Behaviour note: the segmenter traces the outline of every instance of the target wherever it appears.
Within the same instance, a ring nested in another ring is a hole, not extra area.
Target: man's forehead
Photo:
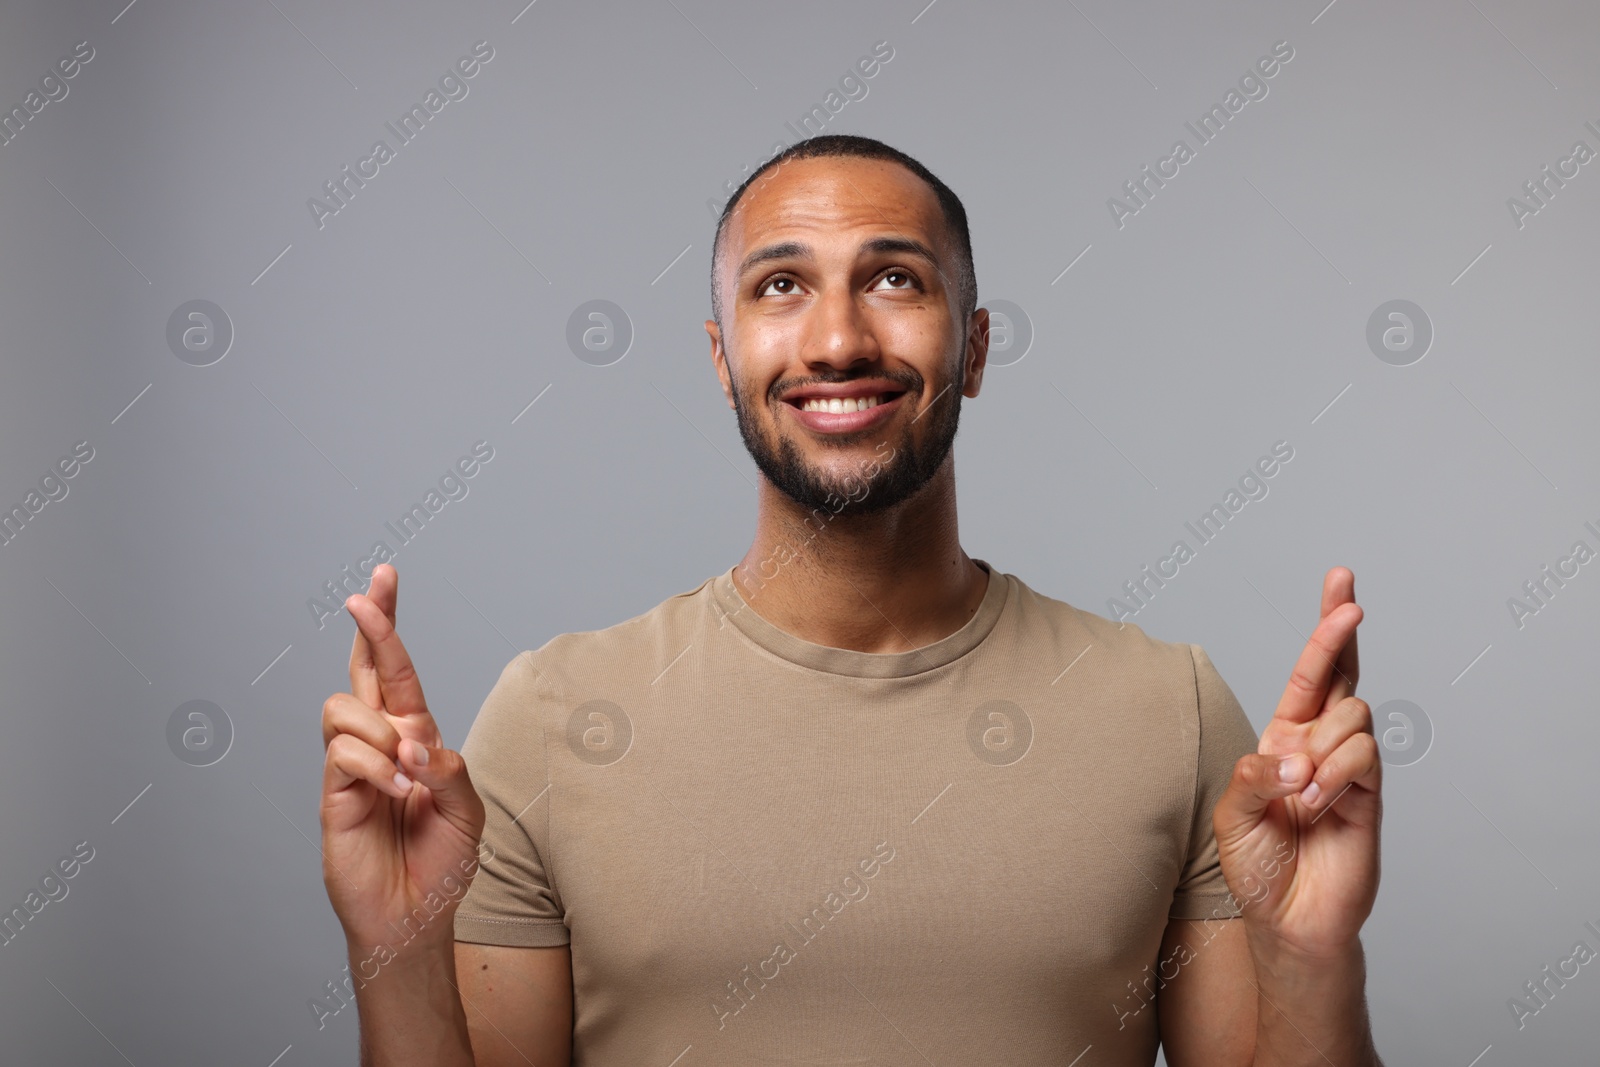
[[[788,237],[810,244],[830,233],[849,231],[855,234],[895,233],[939,247],[944,243],[945,229],[938,199],[928,184],[897,162],[849,157],[820,157],[786,162],[753,182],[729,219],[726,237],[730,262],[738,263],[747,249]]]

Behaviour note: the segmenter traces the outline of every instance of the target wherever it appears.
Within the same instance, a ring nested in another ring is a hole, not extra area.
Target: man
[[[865,1064],[1150,1065],[1160,1041],[1170,1066],[1373,1064],[1359,931],[1377,893],[1380,767],[1368,706],[1356,697],[1358,608],[1348,569],[1327,572],[1318,624],[1261,739],[1200,647],[1165,643],[1038,593],[959,546],[952,446],[962,398],[980,393],[989,315],[979,307],[962,204],[917,161],[865,137],[818,136],[780,153],[731,198],[714,244],[710,350],[724,392],[761,474],[756,538],[739,565],[609,630],[563,635],[507,664],[459,754],[444,748],[394,624],[398,575],[386,564],[346,606],[357,622],[350,690],[325,703],[324,881],[347,936],[368,1064]]]

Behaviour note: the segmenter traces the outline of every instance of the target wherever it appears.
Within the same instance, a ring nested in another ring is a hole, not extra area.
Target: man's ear
[[[970,316],[967,340],[963,355],[962,395],[973,399],[978,396],[987,359],[989,340],[990,317],[988,309],[978,306]]]
[[[710,339],[711,357],[727,403],[731,410],[734,406],[730,374],[720,328],[715,320],[707,319],[704,325]]]

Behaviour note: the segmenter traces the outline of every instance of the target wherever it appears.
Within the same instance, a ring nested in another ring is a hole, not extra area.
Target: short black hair
[[[792,160],[828,157],[846,157],[889,161],[903,166],[929,185],[935,194],[956,247],[956,279],[944,279],[947,289],[955,292],[961,321],[964,326],[977,306],[977,289],[967,217],[962,201],[950,188],[916,159],[880,141],[863,136],[842,134],[823,134],[801,140],[771,157],[737,188],[722,210],[716,227],[711,260],[711,294],[713,318],[721,327],[721,298],[718,285],[717,270],[725,228],[728,220],[747,189],[763,174]]]

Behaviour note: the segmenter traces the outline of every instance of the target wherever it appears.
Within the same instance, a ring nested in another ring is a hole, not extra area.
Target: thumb
[[[1237,760],[1229,786],[1214,808],[1213,823],[1219,845],[1231,844],[1248,834],[1259,824],[1272,801],[1297,793],[1309,783],[1314,770],[1310,757],[1302,752],[1283,756],[1252,753]]]
[[[398,752],[402,768],[415,781],[429,789],[435,807],[446,819],[476,841],[481,833],[485,819],[483,805],[470,780],[464,758],[458,752],[442,747],[428,747],[410,738],[400,741]]]

